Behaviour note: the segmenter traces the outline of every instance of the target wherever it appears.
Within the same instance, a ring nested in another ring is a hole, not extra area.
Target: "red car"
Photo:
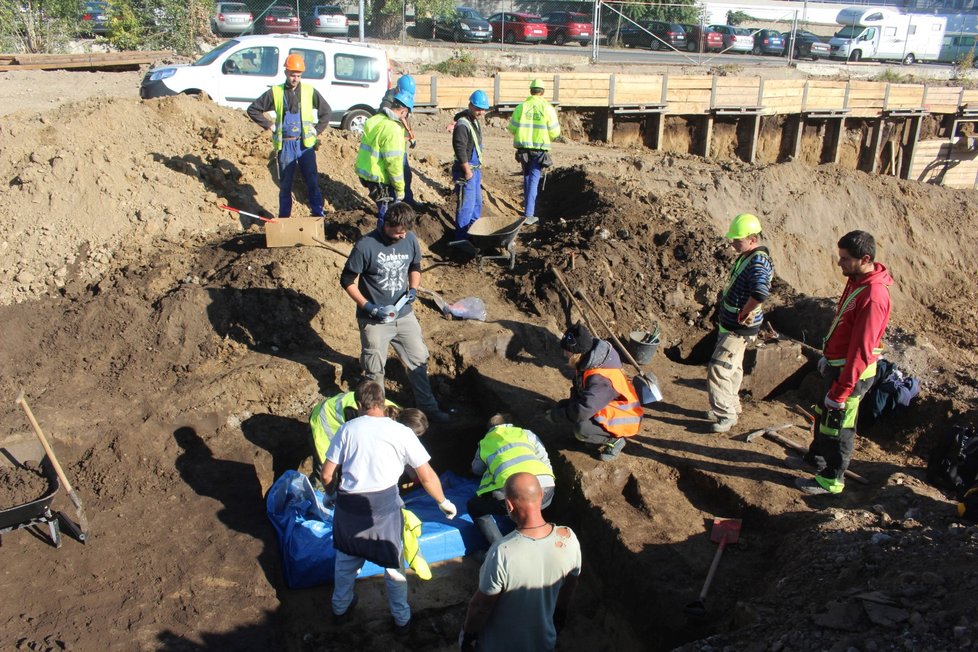
[[[594,36],[594,32],[591,17],[585,14],[565,11],[555,11],[544,15],[542,19],[547,25],[548,31],[547,42],[551,42],[557,45],[563,45],[568,42],[576,42],[584,46],[589,45]]]
[[[488,18],[493,34],[493,40],[500,40],[509,43],[521,42],[532,43],[538,43],[546,40],[548,33],[547,25],[539,15],[519,12],[503,12],[494,14]]]
[[[293,7],[285,6],[271,6],[264,17],[262,26],[264,33],[284,33],[295,34],[299,32],[299,19]]]
[[[691,52],[695,52],[699,51],[708,52],[712,51],[719,52],[724,49],[723,39],[723,35],[705,26],[693,25],[682,25],[687,33],[687,50]]]

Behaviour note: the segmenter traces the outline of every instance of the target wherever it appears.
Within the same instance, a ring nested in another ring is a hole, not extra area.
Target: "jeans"
[[[474,168],[472,179],[466,180],[460,174],[456,179],[456,230],[455,239],[464,239],[468,238],[468,231],[472,224],[481,217],[482,206],[481,183],[481,168]]]
[[[312,216],[317,217],[323,216],[323,199],[319,186],[315,152],[314,148],[306,148],[298,158],[285,165],[280,167],[280,174],[279,217],[291,217],[292,203],[292,191],[296,170],[298,168],[305,183]]]
[[[354,585],[358,572],[365,562],[363,558],[352,556],[337,550],[336,555],[334,575],[334,590],[332,598],[332,609],[334,614],[345,614],[354,597]],[[411,618],[411,610],[408,602],[407,579],[398,569],[385,569],[385,584],[390,610],[395,622],[399,626],[406,624]]]
[[[432,392],[427,372],[428,349],[424,341],[420,325],[413,311],[406,315],[386,324],[367,319],[358,320],[362,347],[360,361],[365,377],[383,386],[389,346],[393,346],[396,353],[408,371],[408,379],[414,391],[417,407],[423,411],[440,410]]]
[[[541,159],[547,153],[541,150],[527,150],[529,157],[528,161],[522,164],[522,169],[524,177],[524,216],[528,217],[535,216],[535,208],[538,192],[539,185],[543,172],[543,168],[541,164]]]
[[[407,153],[405,153],[404,160],[404,172],[403,172],[405,183],[405,188],[404,201],[410,205],[414,206],[415,201],[412,189],[412,184],[413,174],[408,159]]]

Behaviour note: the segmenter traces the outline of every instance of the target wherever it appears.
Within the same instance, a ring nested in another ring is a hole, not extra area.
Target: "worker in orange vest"
[[[621,453],[627,438],[639,433],[643,409],[632,384],[623,372],[619,355],[607,341],[594,337],[583,324],[577,323],[566,331],[561,340],[561,346],[569,366],[575,370],[575,379],[569,399],[562,400],[547,413],[547,418],[556,425],[573,424],[575,439],[598,446],[600,460],[611,461]]]

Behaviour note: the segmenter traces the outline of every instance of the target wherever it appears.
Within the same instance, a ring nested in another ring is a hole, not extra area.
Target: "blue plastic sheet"
[[[270,489],[266,498],[267,514],[278,536],[286,584],[291,588],[304,588],[333,582],[335,559],[332,537],[332,511],[323,504],[323,494],[313,489],[306,476],[291,470],[283,474]],[[422,522],[421,553],[429,564],[462,556],[487,547],[486,541],[478,531],[466,510],[467,501],[474,496],[478,485],[477,480],[462,478],[446,471],[440,478],[445,494],[460,510],[452,521],[446,519],[432,498],[421,487],[403,496],[405,507],[415,513]],[[384,569],[367,561],[358,577],[367,577],[382,574]]]

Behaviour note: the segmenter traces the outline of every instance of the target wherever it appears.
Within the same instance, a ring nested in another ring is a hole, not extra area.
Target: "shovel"
[[[76,508],[76,513],[78,521],[78,531],[74,533],[83,544],[87,541],[88,521],[84,511],[83,504],[66,477],[61,466],[27,403],[23,392],[21,392],[16,401],[23,409],[55,471],[62,486],[66,489],[68,496]]]
[[[698,598],[685,606],[685,612],[689,615],[699,617],[706,616],[705,599],[725,547],[730,544],[738,543],[741,526],[741,519],[714,519],[710,540],[719,544]]]

